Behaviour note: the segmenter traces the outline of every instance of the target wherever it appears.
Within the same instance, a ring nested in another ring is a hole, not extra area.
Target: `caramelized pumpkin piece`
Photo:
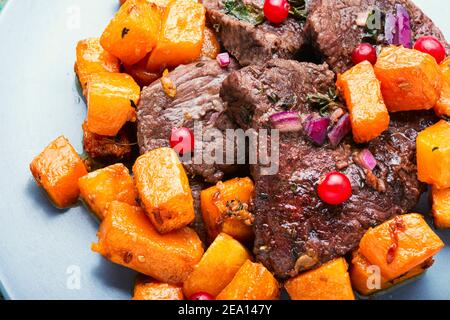
[[[61,208],[67,208],[78,200],[79,192],[78,179],[88,173],[85,164],[68,140],[64,137],[60,136],[46,147],[30,164],[30,169],[38,185],[44,189],[56,207]]]
[[[440,189],[450,188],[450,123],[446,121],[442,120],[434,125],[425,129],[424,131],[420,132],[416,140],[417,152],[417,157],[418,177],[420,181],[434,185]]]
[[[86,97],[86,91],[88,82],[91,75],[102,72],[120,72],[120,63],[118,59],[103,49],[101,46],[98,38],[90,38],[78,42],[76,49],[76,57],[75,70],[83,90],[83,93]]]
[[[381,88],[385,102],[389,111],[394,112],[413,110],[427,110],[434,107],[440,96],[442,85],[442,78],[441,71],[436,61],[432,56],[413,49],[408,49],[401,46],[392,46],[384,48],[378,58],[375,68],[375,72],[381,83]]]
[[[353,288],[361,294],[365,296],[370,295],[378,291],[387,289],[405,281],[418,276],[426,271],[433,263],[432,257],[420,265],[415,267],[403,275],[395,279],[389,280],[384,277],[377,266],[371,265],[367,260],[357,249],[353,254],[350,270],[350,276]]]
[[[136,112],[135,107],[138,103],[140,98],[140,88],[135,82],[131,76],[121,73],[99,73],[90,79],[88,86],[88,94],[87,101],[88,105],[87,122],[87,129],[91,132],[99,135],[115,137],[127,121],[136,121]]]
[[[147,69],[147,63],[149,55],[145,58],[136,64],[129,66],[124,64],[125,72],[128,74],[142,87],[148,86],[162,76],[162,73],[152,72]]]
[[[248,212],[248,208],[254,189],[254,185],[251,179],[247,178],[237,178],[224,182],[220,182],[215,186],[201,192],[201,208],[203,219],[205,223],[209,239],[213,241],[218,234],[223,232],[242,242],[247,242],[254,236],[251,227],[253,216]]]
[[[384,277],[388,280],[397,278],[423,263],[433,256],[443,248],[444,244],[440,239],[427,224],[421,215],[417,214],[409,214],[407,215],[399,216],[376,227],[367,231],[360,243],[360,252],[370,263],[379,267]]]
[[[216,36],[214,31],[207,27],[205,27],[204,32],[204,39],[201,52],[201,56],[203,57],[207,57],[212,59],[216,59],[217,55],[220,53],[221,49],[219,42]]]
[[[292,300],[354,300],[355,298],[352,289],[349,275],[347,271],[348,267],[347,263],[344,258],[339,258],[325,264],[318,268],[299,275],[287,281],[285,287]]]
[[[117,14],[111,21],[101,36],[100,42],[104,49],[128,65],[132,65],[138,62],[142,59],[155,47],[159,34],[161,23],[161,12],[158,6],[146,0],[127,0],[120,8]]]
[[[444,189],[439,190],[438,188],[434,187],[432,189],[432,196],[433,206],[432,208],[435,226],[439,228],[450,228],[450,188]]]
[[[251,256],[245,247],[227,234],[221,233],[215,240],[207,250],[198,264],[183,285],[183,290],[187,298],[193,294],[199,292],[206,292],[216,297],[231,281],[240,268]]]
[[[139,195],[143,205],[150,219],[156,228],[160,233],[165,233],[185,227],[193,221],[195,217],[192,194],[186,173],[177,155],[173,149],[169,148],[161,148],[149,152],[138,158],[133,168],[133,171]]]
[[[113,262],[124,266],[163,282],[173,284],[180,284],[187,278],[201,258],[203,253],[202,243],[195,232],[191,228],[186,228],[164,235],[159,234],[155,229],[141,208],[113,200],[108,207],[98,233],[98,243],[92,245],[92,250],[102,255]]]
[[[437,103],[434,108],[435,111],[438,116],[450,116],[450,58],[446,58],[440,65],[440,67],[442,74],[442,87],[440,97]]]
[[[169,4],[165,11],[163,19],[161,34],[157,44],[155,48],[152,52],[148,61],[148,69],[152,71],[159,72],[167,68],[175,67],[181,64],[186,64],[195,61],[200,57],[204,38],[205,20],[205,9],[203,5],[191,0],[172,0]]]
[[[111,202],[115,200],[132,205],[136,205],[137,192],[136,192],[133,179],[130,175],[128,170],[124,165],[119,163],[90,173],[78,180],[80,190],[80,194],[89,207],[97,216],[101,220],[103,220],[105,210],[109,204]]]
[[[365,143],[370,141],[377,137],[383,132],[388,129],[390,120],[388,112],[381,93],[380,83],[376,77],[372,66],[367,60],[355,66],[343,74],[338,75],[337,86],[344,96],[349,110],[354,140],[358,143]]]
[[[160,282],[148,277],[142,276],[138,276],[135,283],[133,300],[184,300],[182,289],[180,286]]]
[[[216,300],[276,300],[279,296],[279,286],[277,281],[271,273],[260,263],[254,263],[249,260],[247,260],[238,271],[231,282],[220,293],[216,298]]]

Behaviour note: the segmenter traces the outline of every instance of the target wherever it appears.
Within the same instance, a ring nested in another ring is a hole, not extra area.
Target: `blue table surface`
[[[80,39],[99,36],[118,7],[118,0],[9,0],[0,15],[0,105],[1,168],[0,191],[1,196],[0,231],[0,290],[6,298],[15,299],[130,299],[135,273],[105,260],[90,250],[91,243],[96,242],[97,220],[81,205],[62,212],[54,208],[35,184],[28,170],[29,162],[52,140],[63,133],[70,140],[78,151],[82,152],[82,136],[81,125],[85,115],[86,108],[78,93],[73,67],[75,59],[75,45]],[[438,253],[433,268],[420,278],[373,297],[377,299],[450,299],[450,246]],[[417,4],[434,19],[450,39],[449,5],[444,6],[442,0],[416,0]],[[450,231],[440,231],[439,235],[450,245]],[[74,286],[73,277],[79,275],[79,286]]]

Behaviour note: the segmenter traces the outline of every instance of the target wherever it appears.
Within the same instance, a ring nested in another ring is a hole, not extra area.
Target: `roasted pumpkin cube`
[[[219,233],[223,232],[242,242],[247,242],[252,238],[253,234],[251,226],[252,220],[252,216],[248,211],[248,205],[254,192],[254,185],[251,179],[247,178],[237,178],[224,182],[220,182],[215,186],[201,192],[201,208],[203,219],[205,223],[209,239],[212,241]]]
[[[277,281],[271,273],[260,263],[254,263],[249,260],[247,260],[238,271],[231,282],[224,288],[216,298],[216,300],[276,300],[279,296],[279,286]]]
[[[388,280],[381,273],[378,267],[370,264],[369,261],[356,250],[353,254],[352,261],[350,268],[350,276],[353,288],[361,294],[365,296],[370,295],[378,291],[387,289],[405,281],[418,276],[426,271],[433,263],[432,257],[420,265],[412,269],[403,275],[396,279]]]
[[[167,7],[167,6],[170,1],[171,0],[147,0],[148,2],[153,3],[160,7],[160,8],[164,8]],[[128,0],[119,0],[120,4],[122,5]]]
[[[442,87],[439,100],[438,101],[434,108],[435,111],[438,116],[450,116],[450,58],[446,58],[440,65],[440,67],[442,74]]]
[[[434,107],[440,96],[442,85],[442,77],[440,68],[436,61],[431,55],[415,50],[405,48],[401,46],[390,46],[383,49],[380,55],[375,66],[375,72],[381,83],[381,88],[386,106],[390,112],[395,112],[413,110],[427,110]]]
[[[417,214],[409,214],[407,215],[399,216],[376,227],[368,230],[360,242],[360,252],[370,263],[379,267],[384,277],[388,280],[395,279],[408,272],[414,268],[420,265],[433,256],[443,248],[444,244],[440,239],[427,224],[421,215]]]
[[[214,31],[207,27],[205,27],[204,32],[204,39],[201,52],[201,56],[203,57],[207,57],[212,59],[216,59],[221,50],[220,44],[216,36]]]
[[[105,213],[105,217],[100,226],[98,234],[98,243],[92,245],[92,251],[102,254],[106,258],[113,262],[124,266],[163,282],[173,284],[181,284],[187,278],[201,258],[203,253],[202,244],[197,234],[191,228],[184,228],[168,234],[162,235],[156,231],[152,224],[146,216],[142,208],[113,200],[109,205]]]
[[[142,276],[142,275],[137,278],[135,283],[133,300],[182,300],[184,299],[181,285],[179,286],[160,282],[148,277]]]
[[[174,0],[169,3],[164,14],[161,33],[155,48],[151,53],[148,63],[148,70],[159,72],[167,68],[175,67],[181,64],[186,64],[195,61],[200,57],[204,38],[205,20],[205,9],[202,4],[196,2],[191,0]]]
[[[216,297],[231,281],[240,268],[251,256],[245,247],[227,234],[220,233],[205,253],[193,272],[189,276],[182,286],[186,297],[189,297],[195,293],[200,292],[206,292]]]
[[[439,228],[450,228],[450,188],[444,189],[439,189],[433,186],[432,191],[432,196],[433,206],[432,208],[435,226]]]
[[[97,216],[101,221],[104,217],[104,213],[109,203],[115,200],[133,205],[136,205],[137,192],[136,191],[133,179],[130,175],[128,170],[124,165],[119,163],[90,173],[78,180],[80,190],[80,194],[89,207]]]
[[[143,59],[156,45],[160,30],[161,24],[161,12],[158,6],[146,0],[127,0],[120,8],[117,14],[111,21],[101,36],[100,42],[104,49],[121,60],[123,62],[129,65],[133,65]]]
[[[78,200],[79,194],[78,179],[88,173],[85,164],[68,140],[64,137],[60,136],[46,147],[30,164],[30,169],[38,185],[44,189],[56,207],[61,208],[67,208]]]
[[[292,300],[353,300],[355,299],[351,284],[349,275],[347,271],[348,267],[347,263],[344,258],[339,258],[323,265],[317,269],[305,272],[289,280],[285,283],[285,287]]]
[[[174,150],[170,148],[161,148],[150,151],[137,159],[134,165],[133,170],[138,191],[142,204],[155,227],[160,233],[165,233],[188,226],[195,218],[192,194],[187,176],[183,166]]]
[[[121,73],[99,73],[92,77],[88,84],[88,94],[87,101],[88,105],[87,120],[87,128],[90,132],[105,136],[116,136],[127,121],[136,121],[136,112],[135,107],[138,103],[140,98],[140,88],[136,83],[131,76]]]
[[[425,129],[424,131],[420,132],[416,140],[417,151],[417,161],[418,177],[420,181],[434,185],[439,189],[450,188],[450,123],[446,121],[442,120],[434,125]]]
[[[78,42],[76,49],[76,57],[75,70],[83,90],[84,95],[86,96],[86,91],[88,82],[91,75],[102,72],[120,72],[120,61],[115,57],[103,49],[98,38],[89,38]]]
[[[343,74],[338,75],[337,87],[344,96],[348,108],[350,112],[350,116],[354,140],[358,143],[365,143],[370,141],[379,136],[383,132],[388,129],[390,119],[388,111],[383,99],[380,87],[380,83],[376,77],[372,66],[367,60],[355,66]]]

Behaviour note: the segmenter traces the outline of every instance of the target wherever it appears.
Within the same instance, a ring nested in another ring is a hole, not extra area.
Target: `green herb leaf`
[[[308,95],[308,100],[311,104],[315,105],[319,108],[319,112],[321,116],[324,116],[328,114],[330,109],[339,105],[338,101],[337,103],[338,97],[335,91],[336,90],[334,90],[330,88],[326,94],[319,93],[313,94]]]
[[[267,96],[269,100],[272,104],[277,104],[280,100],[279,96],[274,92],[271,93],[267,95]]]
[[[290,9],[289,13],[293,18],[302,22],[306,20],[307,16],[306,1],[304,0],[288,0],[288,1],[290,5]]]
[[[245,4],[240,0],[223,0],[224,9],[225,13],[233,16],[238,19],[249,23],[256,26],[263,23],[265,18],[264,14],[262,10],[253,6],[250,4]]]

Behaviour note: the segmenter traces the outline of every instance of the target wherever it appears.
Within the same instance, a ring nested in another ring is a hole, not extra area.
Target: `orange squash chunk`
[[[135,284],[133,300],[184,300],[182,289],[180,286],[160,282],[144,276],[138,276]]]
[[[158,6],[146,0],[127,0],[120,8],[117,14],[111,21],[100,38],[100,42],[104,49],[128,65],[132,65],[138,62],[142,59],[155,47],[159,34],[161,23],[161,12]]]
[[[438,116],[450,116],[450,58],[446,58],[440,65],[440,67],[442,74],[442,87],[439,100],[438,101],[434,108],[435,111]]]
[[[75,70],[83,90],[84,95],[86,96],[86,92],[88,82],[91,75],[102,72],[120,72],[120,63],[118,59],[103,49],[101,46],[98,38],[90,38],[78,42],[76,49],[76,57]]]
[[[379,266],[383,276],[389,280],[397,278],[402,275],[421,264],[433,256],[443,248],[444,244],[440,239],[427,224],[421,215],[417,214],[409,214],[407,215],[399,216],[373,229],[369,229],[363,237],[360,243],[360,252],[371,264]]]
[[[352,289],[349,275],[347,271],[348,267],[347,263],[344,258],[339,258],[323,265],[317,269],[309,271],[291,279],[286,282],[285,287],[292,300],[354,300],[355,298]]]
[[[156,46],[152,52],[148,61],[148,70],[159,72],[167,68],[175,67],[181,64],[186,64],[197,60],[201,54],[204,37],[205,21],[205,9],[203,5],[191,0],[172,0],[169,4],[165,11],[160,37]]]
[[[99,73],[92,77],[88,84],[88,92],[87,101],[88,105],[87,122],[87,128],[90,132],[105,136],[116,136],[127,121],[135,121],[136,117],[136,112],[135,107],[138,103],[140,98],[140,88],[135,82],[131,76],[121,73]]]
[[[213,241],[216,236],[223,231],[239,241],[244,242],[250,241],[253,235],[251,226],[252,220],[252,215],[247,211],[254,189],[254,185],[251,179],[247,178],[237,178],[224,182],[220,182],[215,186],[201,192],[201,209],[203,218],[210,241]]]
[[[395,279],[389,280],[381,274],[376,274],[371,267],[376,267],[369,263],[365,257],[357,250],[353,254],[350,270],[350,276],[353,288],[361,294],[365,296],[370,295],[378,291],[387,289],[405,281],[418,276],[426,271],[433,263],[433,259],[431,258],[426,261],[422,264],[413,268],[405,274]],[[374,278],[380,276],[379,280]]]
[[[450,188],[444,189],[439,190],[438,188],[434,187],[432,189],[432,196],[433,206],[432,208],[435,226],[438,228],[450,228]]]
[[[271,273],[260,263],[254,263],[249,260],[247,260],[241,267],[236,274],[233,279],[228,285],[216,298],[216,300],[276,300],[279,296],[279,286],[277,281]]]
[[[155,227],[160,233],[165,233],[185,227],[193,221],[195,217],[192,194],[186,173],[177,155],[173,149],[169,148],[161,148],[149,152],[139,157],[134,165],[133,170],[138,191],[142,204]]]
[[[201,52],[201,56],[203,57],[207,57],[212,59],[216,59],[217,55],[221,52],[221,48],[214,31],[207,27],[205,27],[204,32],[204,39]]]
[[[355,66],[343,74],[338,74],[337,86],[345,98],[347,106],[350,112],[350,116],[354,140],[358,143],[365,143],[370,141],[377,137],[384,131],[388,129],[390,120],[388,112],[381,93],[380,84],[376,77],[372,65],[366,61]]]
[[[187,278],[201,258],[203,253],[202,244],[197,234],[191,228],[186,228],[164,235],[157,232],[141,208],[113,200],[108,207],[98,233],[98,243],[92,245],[92,251],[102,254],[106,258],[113,262],[124,266],[163,282],[173,284],[180,284]]]
[[[124,165],[119,163],[90,173],[78,180],[80,190],[80,194],[89,207],[97,216],[101,221],[104,217],[104,212],[110,202],[115,200],[133,205],[136,205],[137,192],[136,191],[133,179],[130,175],[128,170]]]
[[[443,189],[450,188],[450,123],[446,121],[442,120],[434,125],[425,129],[424,131],[420,132],[416,140],[418,176],[419,180],[426,183],[434,185],[439,189]]]
[[[413,110],[427,110],[434,107],[440,96],[442,85],[442,78],[441,71],[436,61],[432,56],[419,51],[402,47],[391,46],[384,48],[378,58],[375,68],[375,72],[381,83],[381,88],[386,106],[390,112],[395,112]]]
[[[232,281],[235,275],[243,264],[251,257],[246,248],[227,234],[221,233],[214,241],[205,253],[201,260],[183,284],[183,291],[188,298],[195,293],[200,292],[206,292],[214,296],[216,296]]]
[[[64,137],[60,136],[46,147],[30,164],[30,169],[38,185],[44,189],[55,206],[59,208],[67,208],[78,200],[79,192],[78,179],[88,173],[85,164],[68,140]]]

